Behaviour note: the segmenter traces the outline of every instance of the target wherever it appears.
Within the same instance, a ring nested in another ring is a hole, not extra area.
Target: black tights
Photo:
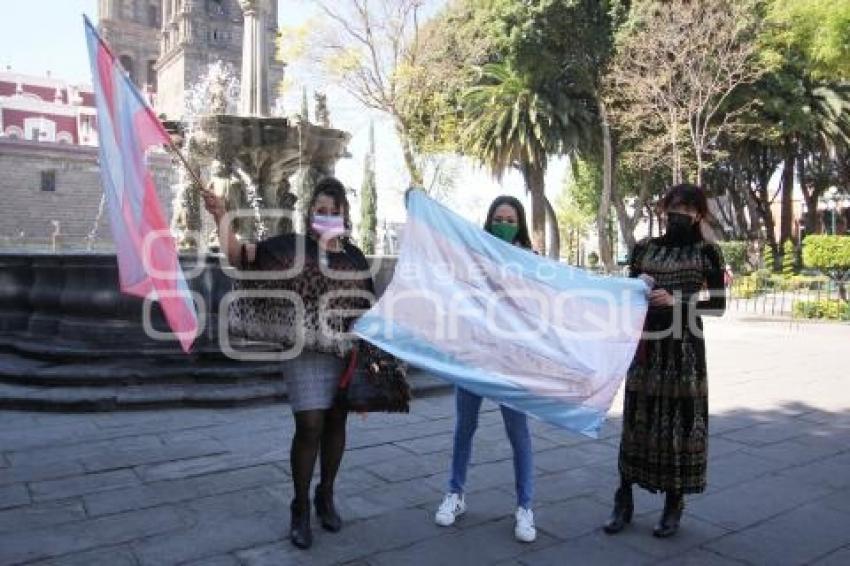
[[[321,455],[320,469],[321,473],[320,487],[325,495],[332,496],[334,483],[345,448],[347,411],[336,407],[326,410],[316,410],[300,411],[295,413],[295,434],[292,441],[290,459],[296,505],[304,509],[308,507],[310,486],[317,455]]]

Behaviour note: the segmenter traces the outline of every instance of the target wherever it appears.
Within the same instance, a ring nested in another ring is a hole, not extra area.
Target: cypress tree
[[[794,275],[795,267],[795,248],[793,244],[790,240],[786,240],[783,246],[782,265],[782,273],[784,277],[789,278]]]
[[[370,122],[369,135],[369,151],[365,158],[363,182],[360,195],[361,220],[359,228],[360,234],[360,247],[365,254],[374,254],[377,235],[377,194],[375,172],[375,151],[374,124]]]
[[[764,264],[764,269],[765,269],[772,273],[775,271],[775,260],[773,250],[769,244],[765,243],[763,256]]]

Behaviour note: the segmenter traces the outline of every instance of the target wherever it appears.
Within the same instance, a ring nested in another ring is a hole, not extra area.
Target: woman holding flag
[[[322,528],[332,532],[340,531],[342,522],[333,503],[334,484],[345,448],[347,409],[335,403],[340,377],[345,369],[345,359],[353,345],[347,334],[356,318],[351,313],[368,309],[373,295],[373,284],[365,255],[348,239],[351,229],[348,202],[343,184],[334,178],[324,178],[317,186],[306,208],[306,236],[291,234],[273,237],[256,243],[241,243],[229,227],[223,200],[210,190],[202,192],[206,209],[213,215],[222,237],[221,246],[231,264],[242,269],[281,272],[274,279],[274,285],[296,293],[303,303],[303,317],[280,321],[284,331],[295,336],[303,332],[304,348],[298,357],[284,362],[283,372],[287,380],[289,400],[295,418],[295,431],[291,447],[291,473],[294,486],[294,498],[291,504],[290,542],[301,548],[309,548],[313,542],[310,521],[310,486],[316,459],[320,460],[321,480],[315,491],[314,503]],[[301,324],[304,328],[290,328]]]
[[[655,537],[668,537],[677,533],[684,505],[684,494],[701,493],[706,485],[708,426],[708,406],[706,360],[701,315],[721,315],[725,309],[723,254],[713,239],[705,220],[708,213],[707,197],[699,186],[684,184],[672,187],[661,200],[660,207],[667,220],[664,236],[642,240],[632,250],[629,276],[642,278],[652,289],[642,338],[626,378],[622,435],[619,454],[620,486],[616,493],[614,511],[604,527],[607,534],[619,533],[630,521],[634,510],[632,487],[635,483],[652,492],[664,492],[666,496],[663,513],[653,532]]]
[[[435,522],[441,526],[450,526],[467,510],[464,492],[468,467],[472,451],[472,441],[477,426],[482,397],[457,386],[456,391],[456,417],[449,489],[435,515]],[[533,454],[526,414],[500,404],[503,420],[507,435],[512,447],[517,497],[517,509],[515,515],[515,537],[522,542],[533,542],[537,536],[531,507],[534,488],[533,469]],[[524,209],[518,199],[508,196],[500,196],[494,200],[488,211],[484,226],[485,231],[504,241],[531,251],[531,244]]]

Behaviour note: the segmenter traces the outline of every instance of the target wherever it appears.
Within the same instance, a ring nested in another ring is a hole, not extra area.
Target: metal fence
[[[816,321],[850,321],[850,304],[842,294],[838,283],[825,277],[805,277],[783,278],[775,276],[768,278],[761,278],[749,276],[734,282],[729,291],[729,300],[728,310],[733,313],[749,314],[764,317],[802,319]]]

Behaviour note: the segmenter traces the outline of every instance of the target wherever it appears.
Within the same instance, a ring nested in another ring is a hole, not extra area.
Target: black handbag
[[[409,385],[406,378],[406,365],[399,359],[367,342],[361,341],[351,350],[346,367],[341,376],[336,401],[339,406],[355,412],[389,412],[408,413],[411,396]]]

